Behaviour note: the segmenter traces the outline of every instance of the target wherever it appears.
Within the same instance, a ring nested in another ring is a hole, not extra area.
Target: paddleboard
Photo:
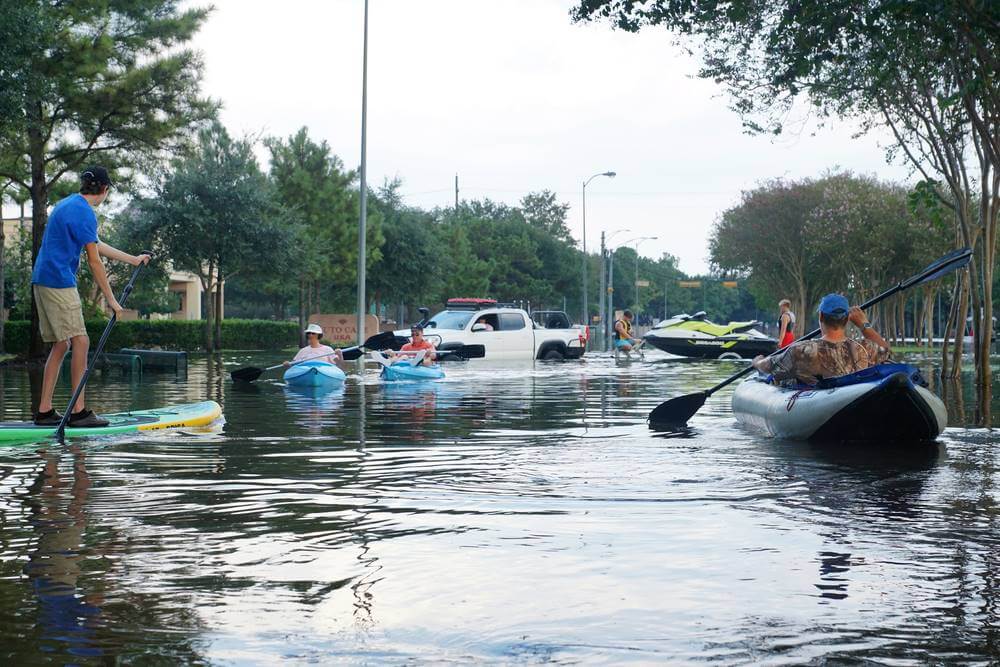
[[[154,409],[102,415],[111,423],[105,427],[81,428],[66,427],[65,438],[89,437],[174,428],[201,426],[209,424],[222,415],[221,407],[213,400]],[[30,422],[0,422],[0,445],[36,442],[50,438],[55,434],[56,426],[37,426]]]

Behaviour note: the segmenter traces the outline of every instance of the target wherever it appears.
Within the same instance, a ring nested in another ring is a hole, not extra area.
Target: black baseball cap
[[[108,173],[107,169],[102,166],[94,165],[89,167],[80,174],[81,181],[88,181],[102,185],[112,186],[112,182]]]

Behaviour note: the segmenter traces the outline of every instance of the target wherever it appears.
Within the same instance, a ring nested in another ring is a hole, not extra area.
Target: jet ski
[[[761,354],[767,355],[777,350],[777,341],[754,328],[759,322],[730,322],[724,325],[716,324],[708,320],[705,311],[700,311],[692,315],[680,314],[660,322],[643,337],[648,344],[670,354],[688,357],[712,359],[728,359],[753,358]]]

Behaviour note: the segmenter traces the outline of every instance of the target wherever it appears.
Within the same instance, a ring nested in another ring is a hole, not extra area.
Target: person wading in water
[[[779,350],[787,347],[795,340],[794,331],[796,320],[795,314],[790,310],[791,302],[787,299],[782,299],[779,303],[779,317],[777,322],[779,327],[779,333],[778,337],[779,345]]]

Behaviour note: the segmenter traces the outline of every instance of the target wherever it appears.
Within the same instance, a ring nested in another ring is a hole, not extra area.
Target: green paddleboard
[[[221,416],[222,412],[220,405],[214,401],[193,403],[155,409],[103,415],[110,423],[107,427],[79,428],[66,427],[65,438],[88,437],[172,428],[201,426],[209,424]],[[30,422],[0,422],[0,445],[37,442],[51,438],[55,434],[56,426],[37,426]]]

